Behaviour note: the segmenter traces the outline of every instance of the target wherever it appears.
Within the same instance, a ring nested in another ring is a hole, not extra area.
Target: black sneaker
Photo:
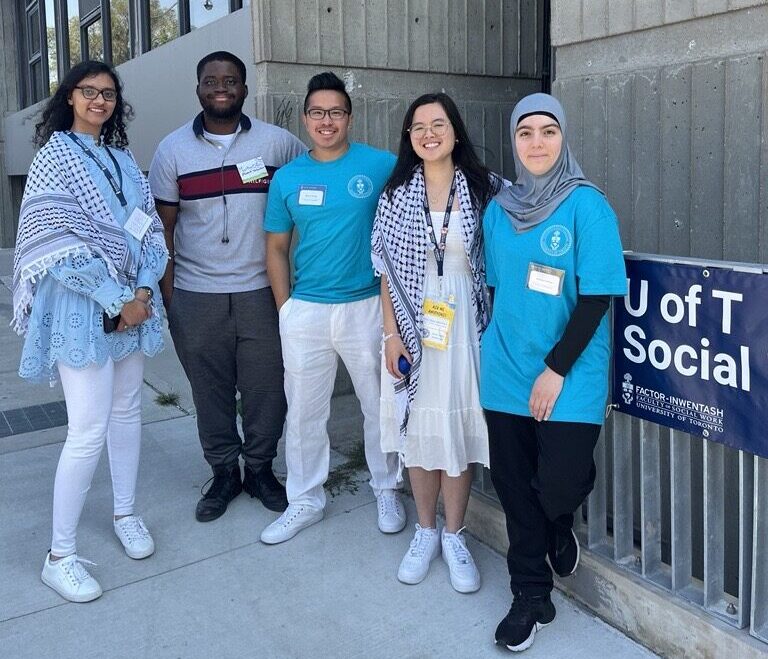
[[[499,624],[495,633],[495,643],[504,645],[508,649],[515,652],[522,651],[530,647],[533,643],[536,632],[551,623],[555,619],[556,611],[549,594],[536,596],[516,594],[508,615]]]
[[[210,488],[197,503],[195,514],[197,521],[202,522],[212,521],[224,514],[230,501],[240,494],[242,490],[242,484],[239,463],[231,467],[214,468],[214,474]]]
[[[244,469],[243,490],[253,498],[259,498],[267,509],[277,512],[284,512],[288,506],[288,502],[285,488],[277,479],[272,470],[271,462],[262,467],[258,472],[246,464]]]
[[[560,578],[572,575],[577,568],[580,558],[580,548],[579,543],[573,530],[568,528],[568,532],[553,530],[550,536],[547,554],[551,567]]]

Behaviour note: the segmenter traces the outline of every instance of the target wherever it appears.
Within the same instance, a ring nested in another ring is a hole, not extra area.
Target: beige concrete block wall
[[[765,5],[765,0],[552,0],[552,45],[558,46],[657,27],[733,11],[750,7],[759,7]]]

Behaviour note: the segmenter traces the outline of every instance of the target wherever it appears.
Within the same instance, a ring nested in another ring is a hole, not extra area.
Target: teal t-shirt
[[[329,162],[316,161],[309,153],[300,156],[278,170],[271,181],[264,225],[266,232],[281,233],[298,229],[298,239],[294,254],[295,280],[291,296],[301,300],[320,303],[339,303],[356,301],[378,295],[380,283],[372,267],[370,256],[370,240],[378,199],[396,161],[394,154],[354,142],[340,159]]]
[[[522,233],[516,233],[504,210],[493,201],[488,207],[483,220],[488,285],[495,288],[492,318],[481,342],[481,403],[486,409],[530,417],[528,403],[534,382],[546,366],[544,358],[561,338],[577,301],[577,294],[623,296],[627,290],[626,275],[616,216],[604,196],[592,188],[583,186],[575,189],[547,220]],[[608,374],[610,351],[609,319],[606,313],[589,343],[566,376],[562,390],[549,420],[602,424],[608,390]],[[530,264],[550,267],[564,271],[561,293],[554,295],[528,288]]]

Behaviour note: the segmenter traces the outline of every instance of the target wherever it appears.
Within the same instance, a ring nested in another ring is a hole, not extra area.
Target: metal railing
[[[612,414],[604,428],[594,454],[597,471],[595,488],[576,517],[576,530],[584,547],[612,561],[618,569],[627,570],[734,627],[744,629],[763,642],[768,643],[768,460],[616,412]],[[476,491],[495,499],[488,471],[481,470],[473,486]]]

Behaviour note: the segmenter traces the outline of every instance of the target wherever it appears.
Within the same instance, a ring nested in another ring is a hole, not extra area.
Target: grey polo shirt
[[[179,210],[174,235],[175,258],[174,287],[194,292],[229,293],[255,290],[270,285],[266,273],[265,244],[263,220],[270,183],[275,170],[307,150],[304,144],[288,131],[243,114],[232,143],[228,146],[205,138],[202,114],[170,134],[160,142],[150,167],[149,179],[153,194],[158,204],[177,206]],[[238,166],[261,157],[268,174],[254,181],[244,182]]]

